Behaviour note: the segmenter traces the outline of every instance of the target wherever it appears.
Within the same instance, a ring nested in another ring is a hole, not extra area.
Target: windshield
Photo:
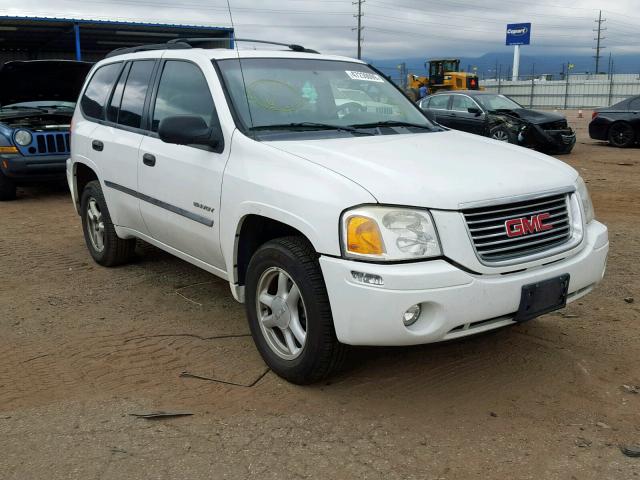
[[[489,111],[494,110],[507,110],[520,109],[523,107],[517,103],[506,96],[502,95],[483,94],[473,97],[478,101]]]
[[[347,62],[305,59],[251,58],[240,61],[236,59],[218,61],[233,103],[243,123],[248,129],[289,128],[294,129],[302,126],[309,128],[366,126],[372,128],[378,124],[401,126],[405,125],[421,127],[416,131],[427,131],[434,128],[419,110],[387,80],[363,64]]]
[[[75,103],[71,102],[55,100],[41,100],[37,101],[32,101],[15,103],[7,105],[0,107],[9,109],[14,108],[46,108],[75,109]]]

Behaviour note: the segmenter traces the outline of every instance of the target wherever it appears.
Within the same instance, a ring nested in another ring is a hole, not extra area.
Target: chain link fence
[[[486,79],[480,83],[487,91],[506,95],[522,105],[531,108],[584,109],[609,106],[619,102],[631,96],[640,95],[640,74],[616,74],[612,75],[572,74],[561,80],[552,80],[544,76],[521,77],[516,81],[500,79]]]

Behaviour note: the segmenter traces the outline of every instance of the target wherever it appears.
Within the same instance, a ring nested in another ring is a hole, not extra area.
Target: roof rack
[[[116,49],[108,53],[105,57],[106,58],[119,55],[144,51],[175,49],[190,49],[193,47],[185,42],[177,42],[171,43],[142,45],[131,47],[124,47]]]
[[[254,39],[235,38],[233,42],[254,43],[266,44],[270,45],[283,46],[288,48],[293,51],[297,52],[306,53],[318,54],[321,52],[311,49],[305,48],[304,46],[296,44],[291,44],[269,41]]]
[[[319,54],[319,52],[315,50],[306,48],[300,45],[294,44],[289,44],[264,40],[252,39],[234,38],[233,42],[256,43],[272,45],[283,46],[295,52]],[[194,47],[198,44],[207,43],[217,40],[216,39],[208,38],[178,38],[167,41],[168,44],[185,43]]]
[[[214,43],[217,43],[221,41],[230,40],[229,38],[204,37],[200,38],[176,38],[168,41],[162,44],[156,44],[142,45],[131,47],[124,47],[113,50],[106,55],[106,58],[119,55],[144,51],[161,50],[189,49],[200,47],[207,47]],[[233,42],[256,43],[283,46],[295,52],[319,54],[316,50],[306,48],[300,45],[253,39],[248,39],[234,38]]]

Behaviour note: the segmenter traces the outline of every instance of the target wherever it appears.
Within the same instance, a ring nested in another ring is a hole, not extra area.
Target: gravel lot
[[[640,364],[640,281],[636,269],[640,253],[640,149],[617,150],[592,142],[586,136],[587,119],[578,120],[571,111],[572,123],[578,128],[579,142],[573,154],[561,158],[580,170],[589,183],[598,218],[610,227],[611,251],[606,279],[594,293],[563,310],[529,323],[459,342],[410,348],[366,348],[353,351],[345,371],[328,382],[310,387],[291,386],[266,370],[250,338],[242,307],[235,303],[225,282],[149,246],[140,245],[137,263],[117,269],[103,269],[92,262],[84,244],[80,224],[64,188],[22,189],[19,200],[0,205],[0,479],[263,479],[317,478],[446,479],[632,479],[640,476],[640,459],[622,455],[620,445],[640,444]],[[189,417],[146,420],[129,415],[156,411],[191,412]],[[180,377],[182,371],[220,381]]]

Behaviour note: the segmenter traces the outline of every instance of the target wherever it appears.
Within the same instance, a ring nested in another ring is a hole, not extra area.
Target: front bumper
[[[550,130],[545,130],[537,125],[531,125],[525,132],[519,136],[519,142],[545,152],[553,154],[567,154],[572,151],[576,143],[576,134],[572,129]]]
[[[462,270],[444,260],[437,260],[406,264],[384,265],[350,261],[331,257],[321,257],[320,261],[330,300],[337,337],[343,343],[354,345],[414,345],[448,340],[487,331],[514,323],[513,316],[519,308],[522,286],[568,273],[571,277],[568,301],[573,301],[588,293],[603,278],[609,245],[607,228],[595,220],[587,228],[584,245],[579,253],[551,264],[505,275],[473,274]],[[380,275],[384,280],[384,286],[368,286],[353,280],[352,271]],[[417,322],[408,328],[403,325],[402,314],[414,304],[421,304],[422,313]]]
[[[69,155],[52,155],[30,156],[12,155],[0,155],[0,171],[6,176],[15,180],[33,181],[50,180],[57,180],[65,178],[66,161]]]

